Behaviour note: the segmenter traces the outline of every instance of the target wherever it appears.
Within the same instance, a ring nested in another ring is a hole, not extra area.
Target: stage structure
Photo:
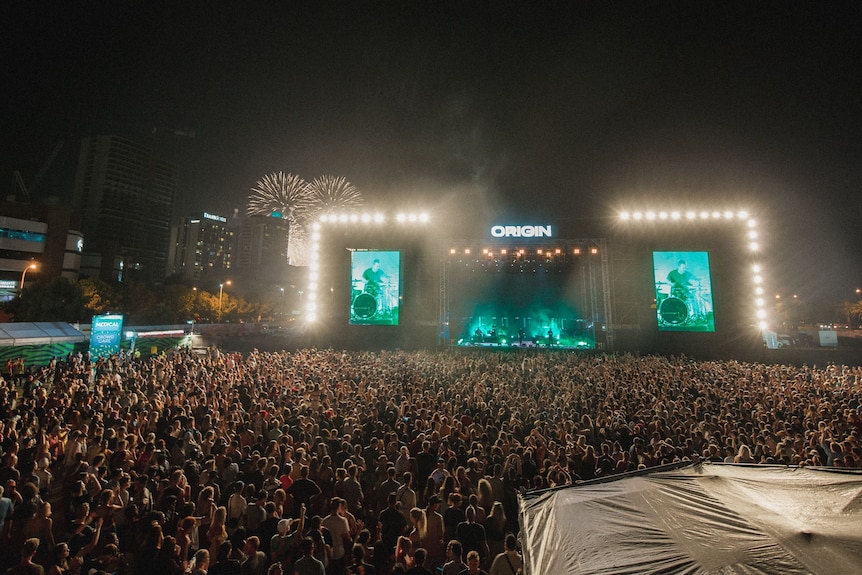
[[[760,348],[760,334],[767,326],[764,268],[761,262],[758,223],[746,210],[702,210],[681,211],[625,210],[620,212],[611,235],[614,254],[612,270],[615,289],[614,312],[617,319],[616,330],[621,348],[656,353],[691,353],[701,356],[708,352],[723,353]]]
[[[439,343],[467,347],[583,349],[613,349],[612,292],[610,281],[608,244],[605,238],[563,239],[553,237],[554,226],[498,226],[491,227],[491,238],[480,242],[465,240],[454,242],[444,255],[441,267]]]
[[[435,245],[430,236],[430,217],[426,214],[400,214],[393,217],[384,213],[323,215],[312,226],[308,285],[305,309],[310,344],[351,348],[376,349],[433,347],[435,342],[438,269]]]
[[[613,221],[581,221],[574,224],[496,224],[485,227],[480,238],[454,240],[426,215],[346,214],[322,216],[312,227],[305,304],[308,344],[368,349],[419,348],[442,346],[512,349],[522,348],[624,351],[651,353],[687,353],[700,357],[761,349],[761,333],[767,326],[765,287],[756,220],[748,212],[735,210],[641,211],[621,211]],[[579,238],[570,230],[589,233]]]

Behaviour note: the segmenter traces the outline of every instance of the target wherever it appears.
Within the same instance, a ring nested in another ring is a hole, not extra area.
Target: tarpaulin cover
[[[862,573],[862,473],[832,471],[818,468],[725,465],[704,463],[677,469],[627,476],[604,482],[594,482],[520,497],[520,518],[525,575],[610,574],[693,574],[697,573],[746,574],[829,574]]]

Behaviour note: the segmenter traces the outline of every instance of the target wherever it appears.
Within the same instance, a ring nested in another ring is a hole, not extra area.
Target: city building
[[[170,274],[188,281],[198,281],[213,278],[217,280],[227,277],[234,266],[234,253],[236,242],[235,228],[225,217],[205,212],[198,216],[184,218],[172,229],[171,248],[169,259]]]
[[[74,281],[78,278],[84,241],[82,233],[77,230],[68,207],[51,205],[35,205],[17,202],[0,202],[0,301],[7,301],[14,298],[24,283],[29,284],[36,280],[47,281],[60,276]]]
[[[177,185],[177,166],[155,156],[150,147],[120,136],[103,135],[84,138],[81,143],[72,207],[74,215],[81,219],[87,254],[97,254],[101,263],[90,268],[100,270],[100,277],[107,281],[121,279],[111,275],[118,266],[114,263],[120,258],[123,277],[158,282],[164,279],[167,269],[173,204]]]

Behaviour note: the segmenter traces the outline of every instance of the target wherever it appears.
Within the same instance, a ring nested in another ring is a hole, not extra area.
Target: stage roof
[[[703,463],[670,470],[641,473],[523,496],[520,501],[520,518],[524,551],[525,575],[610,574],[680,574],[713,573],[826,574],[859,572],[862,556],[862,472],[770,466],[746,466]]]
[[[36,345],[69,342],[83,342],[89,340],[88,336],[67,323],[59,322],[22,322],[18,323],[0,323],[0,346]]]

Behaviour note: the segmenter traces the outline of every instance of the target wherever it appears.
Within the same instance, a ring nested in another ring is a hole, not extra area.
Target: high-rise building
[[[250,216],[239,220],[237,230],[237,239],[235,257],[236,270],[264,281],[282,282],[288,267],[288,243],[290,228],[288,222],[282,218],[266,216]]]
[[[197,281],[208,278],[225,279],[234,266],[235,230],[225,217],[205,212],[199,216],[184,218],[173,228],[169,264],[170,274],[178,276],[185,280]]]
[[[81,145],[73,201],[73,214],[81,218],[83,235],[86,239],[85,252],[99,254],[103,261],[113,262],[117,257],[121,258],[124,277],[158,282],[165,278],[167,270],[173,204],[177,185],[177,167],[156,157],[149,147],[123,137],[105,135],[83,138]],[[103,264],[103,270],[112,268]]]

